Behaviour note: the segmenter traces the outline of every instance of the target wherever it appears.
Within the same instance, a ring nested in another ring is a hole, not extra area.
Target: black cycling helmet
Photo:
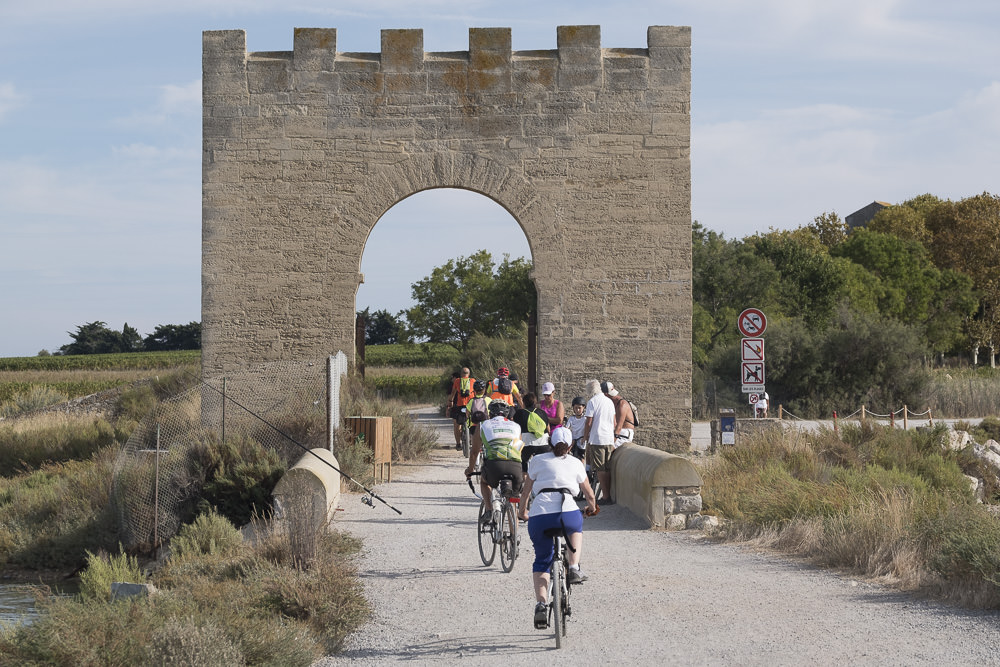
[[[488,406],[488,411],[490,418],[501,416],[508,417],[508,404],[502,400],[492,400]]]
[[[509,378],[512,382],[516,382],[519,379],[516,373],[512,372],[510,372]]]
[[[587,402],[583,397],[579,396],[576,396],[572,401],[572,406],[580,405],[582,406],[586,406]]]
[[[482,392],[486,387],[486,382],[482,380],[476,380],[473,384],[473,388],[475,392]]]

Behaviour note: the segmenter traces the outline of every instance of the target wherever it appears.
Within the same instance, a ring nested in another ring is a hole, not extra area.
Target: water
[[[22,585],[0,585],[0,626],[11,626],[31,623],[37,616],[35,605],[35,599],[31,587]]]

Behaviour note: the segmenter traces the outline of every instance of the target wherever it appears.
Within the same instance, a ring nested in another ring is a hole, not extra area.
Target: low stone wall
[[[694,466],[685,458],[659,450],[633,444],[626,444],[616,449],[611,459],[612,495],[616,502],[625,506],[636,515],[646,520],[654,530],[675,530],[689,528],[702,509],[701,489],[702,479]]]
[[[332,452],[322,448],[316,448],[303,455],[285,474],[277,483],[273,492],[275,516],[276,521],[287,521],[291,530],[300,522],[304,522],[302,527],[308,529],[324,525],[331,520],[339,502],[341,481],[340,474],[334,467],[339,468],[339,464]]]

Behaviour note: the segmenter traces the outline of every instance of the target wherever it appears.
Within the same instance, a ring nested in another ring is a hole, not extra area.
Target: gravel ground
[[[369,665],[414,661],[442,664],[498,664],[498,660],[550,664],[568,659],[596,664],[747,665],[861,664],[866,665],[1000,665],[1000,614],[951,609],[826,571],[732,545],[714,543],[694,532],[652,533],[627,510],[617,505],[604,508],[599,516],[586,521],[582,565],[591,580],[574,588],[569,633],[562,649],[556,652],[552,631],[537,631],[532,626],[531,547],[525,530],[514,572],[503,574],[498,563],[484,568],[478,553],[474,520],[479,503],[465,483],[463,457],[452,448],[449,422],[420,414],[440,430],[442,445],[425,465],[394,465],[392,482],[378,486],[376,492],[403,512],[400,516],[376,501],[374,509],[362,504],[356,495],[344,495],[337,526],[363,539],[359,573],[375,610],[373,620],[349,639],[343,653],[317,661],[316,666]]]

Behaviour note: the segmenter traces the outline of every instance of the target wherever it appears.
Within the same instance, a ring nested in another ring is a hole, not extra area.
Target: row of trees
[[[158,325],[152,333],[143,338],[136,329],[125,323],[121,331],[110,330],[104,321],[94,321],[77,327],[76,332],[67,332],[73,342],[60,347],[56,354],[65,355],[96,354],[158,351],[193,350],[201,348],[201,324],[195,321],[185,325]]]
[[[487,250],[481,250],[471,255],[450,260],[442,266],[434,268],[431,274],[412,285],[412,296],[417,305],[393,315],[385,310],[359,312],[366,320],[366,344],[386,344],[421,340],[456,343],[465,351],[473,335],[477,332],[488,337],[497,337],[516,332],[536,309],[536,292],[529,274],[531,266],[525,258],[510,259],[506,254],[498,264]]]
[[[732,241],[695,223],[693,229],[693,357],[696,366],[695,399],[706,412],[710,402],[722,404],[738,399],[740,364],[736,318],[743,308],[754,306],[766,312],[770,322],[766,336],[768,393],[791,410],[814,416],[864,404],[876,409],[920,404],[927,377],[923,367],[932,356],[940,362],[948,356],[972,353],[975,364],[980,350],[988,349],[992,366],[1000,334],[1000,197],[986,193],[955,202],[924,195],[880,211],[866,227],[850,230],[835,213],[822,214],[810,224],[791,231],[772,231]]]

